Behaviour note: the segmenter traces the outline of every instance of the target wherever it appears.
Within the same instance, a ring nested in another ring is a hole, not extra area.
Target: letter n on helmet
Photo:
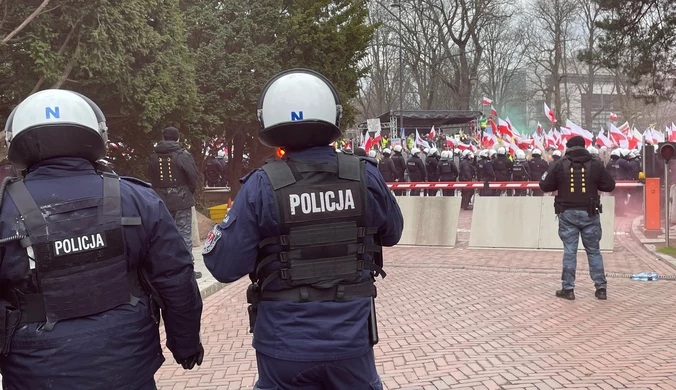
[[[332,83],[324,76],[312,70],[297,68],[282,72],[273,77],[265,86],[259,99],[257,113],[260,124],[259,139],[267,146],[276,148],[301,149],[316,146],[327,146],[341,137],[340,122],[343,110],[338,93]]]

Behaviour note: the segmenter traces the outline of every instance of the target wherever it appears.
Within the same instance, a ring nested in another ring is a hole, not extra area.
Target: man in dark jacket
[[[179,230],[187,248],[192,253],[192,208],[195,204],[194,195],[198,182],[199,174],[195,163],[191,155],[178,143],[179,137],[179,130],[173,127],[169,127],[164,130],[163,135],[164,140],[156,145],[155,152],[151,157],[148,168],[149,174],[153,188],[163,201],[170,212]],[[195,271],[195,277],[200,279],[201,273]]]
[[[431,148],[425,162],[426,164],[427,180],[430,182],[435,182],[439,181],[438,169],[439,161],[438,151],[437,148]],[[438,189],[426,189],[425,192],[426,196],[436,196]]]
[[[611,192],[615,187],[615,181],[599,159],[593,159],[591,155],[585,148],[585,139],[576,135],[568,140],[566,154],[562,159],[551,164],[547,172],[540,181],[539,186],[545,192],[558,192],[555,201],[555,210],[559,220],[559,235],[562,240],[564,248],[562,280],[562,289],[555,292],[557,297],[571,300],[575,299],[574,293],[578,243],[580,235],[587,254],[590,273],[596,289],[596,298],[603,300],[607,299],[607,285],[600,246],[602,234],[600,216],[602,210],[598,191]]]
[[[539,181],[546,171],[547,172],[549,165],[546,161],[542,159],[542,152],[538,149],[534,149],[532,152],[532,157],[529,162],[529,166],[531,171],[531,181]],[[532,196],[543,196],[544,192],[538,189],[539,190],[533,190]]]
[[[395,154],[391,157],[394,164],[396,172],[396,182],[403,182],[407,179],[405,178],[406,168],[406,160],[402,153],[403,149],[401,145],[395,145],[393,149]],[[394,190],[394,194],[397,196],[401,196],[405,194],[405,190]]]
[[[161,200],[148,184],[135,178],[122,177],[98,168],[97,160],[105,156],[107,132],[104,114],[91,100],[67,90],[45,90],[30,96],[16,108],[8,121],[9,159],[17,169],[27,171],[26,178],[4,186],[0,217],[0,237],[4,241],[0,259],[0,368],[4,389],[45,389],[156,390],[154,375],[164,362],[159,329],[160,302],[167,347],[185,370],[201,364],[204,352],[199,336],[202,303],[189,252],[182,243],[179,232]],[[60,111],[53,112],[45,118],[45,107],[58,107]]]
[[[473,163],[474,156],[472,152],[466,149],[463,153],[463,158],[460,163],[459,174],[459,181],[466,182],[470,182],[475,178],[476,172]],[[470,205],[472,197],[474,193],[474,189],[462,189],[462,195],[461,206],[463,210],[472,210]]]
[[[394,182],[397,177],[396,168],[393,161],[391,157],[391,150],[386,147],[383,151],[383,156],[382,160],[378,164],[378,169],[386,182]]]
[[[426,182],[427,180],[425,165],[420,157],[422,153],[418,148],[414,147],[411,151],[411,155],[407,161],[407,167],[409,175],[410,182]],[[412,196],[420,196],[420,189],[411,189],[410,194]]]
[[[452,182],[456,181],[459,173],[458,170],[453,161],[451,151],[446,150],[441,152],[441,159],[438,166],[438,174],[441,182]],[[452,189],[442,189],[443,196],[454,196],[456,190]]]
[[[492,165],[495,173],[496,181],[502,182],[511,181],[512,179],[512,173],[513,163],[507,158],[506,151],[506,147],[500,147],[497,151],[497,156],[495,160]],[[499,196],[507,190],[496,190],[496,194]]]

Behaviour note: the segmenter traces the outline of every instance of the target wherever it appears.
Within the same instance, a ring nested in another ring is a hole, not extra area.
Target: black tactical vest
[[[136,305],[141,292],[136,270],[128,271],[128,266],[123,226],[141,225],[141,217],[122,217],[119,176],[103,172],[103,197],[74,200],[48,205],[37,205],[22,181],[13,182],[6,188],[19,211],[28,235],[20,243],[25,248],[32,248],[35,265],[32,276],[37,285],[39,293],[31,294],[21,292],[17,289],[12,291],[22,310],[21,323],[45,323],[43,329],[50,331],[58,321],[95,315],[125,304]],[[90,216],[82,216],[78,211],[97,207],[98,212]]]
[[[477,175],[479,180],[484,180],[486,176],[485,170],[486,160],[485,161],[482,157],[477,163]]]
[[[523,162],[517,160],[513,165],[512,170],[513,179],[516,180],[522,180],[526,178],[527,177],[527,173],[524,166]]]
[[[362,281],[362,271],[366,269],[385,276],[382,270],[381,245],[365,245],[364,238],[371,235],[377,244],[377,228],[366,227],[367,197],[366,161],[362,161],[356,156],[338,153],[338,163],[312,163],[293,160],[269,161],[262,168],[270,179],[275,196],[281,236],[268,238],[259,243],[260,253],[255,272],[251,277],[259,289],[261,300],[287,301],[340,301],[358,297],[375,297],[375,287],[372,276],[369,281]],[[282,291],[265,290],[271,281],[278,279],[282,280]],[[271,245],[281,246],[282,251],[267,255]],[[367,253],[373,254],[374,262],[366,262],[363,256]]]
[[[450,174],[452,173],[452,169],[451,165],[453,163],[449,160],[442,160],[440,163],[440,173],[444,175]]]
[[[564,181],[570,185],[565,186],[567,187],[567,191],[561,191],[559,188],[557,198],[571,198],[586,199],[597,198],[598,196],[597,184],[591,181],[591,169],[592,161],[590,160],[583,163],[576,163],[565,157],[562,162],[564,175]]]
[[[179,154],[184,151],[178,151],[180,152],[175,152],[163,154],[156,154],[153,156],[157,158],[158,169],[156,177],[152,177],[152,184],[154,188],[164,188],[179,187],[187,184],[187,180],[183,171],[179,168],[176,160]]]
[[[617,180],[621,178],[622,176],[621,172],[622,172],[619,162],[619,159],[611,159],[609,163],[608,170],[613,179]]]

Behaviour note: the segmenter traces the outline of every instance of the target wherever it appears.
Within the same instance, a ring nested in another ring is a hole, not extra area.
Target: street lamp
[[[401,2],[397,2],[397,3],[390,4],[392,8],[398,8],[399,35],[399,88],[400,100],[399,105],[400,111],[399,126],[399,133],[404,128],[403,121],[403,70],[402,39],[402,6]],[[402,138],[402,144],[405,142]]]

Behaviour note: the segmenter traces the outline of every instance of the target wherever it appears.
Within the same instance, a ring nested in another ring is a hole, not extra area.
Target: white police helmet
[[[385,155],[391,155],[391,150],[388,148],[386,148],[381,152]]]
[[[87,97],[73,91],[50,89],[31,94],[10,113],[5,126],[6,140],[9,145],[8,159],[17,169],[25,169],[42,160],[57,157],[79,157],[95,162],[105,156],[108,137],[105,117],[99,107]]]
[[[493,157],[496,153],[497,155],[497,151],[493,149],[490,149],[488,153],[489,155],[489,157]]]
[[[434,156],[438,153],[438,149],[433,147],[429,150],[429,154],[432,156]]]
[[[615,156],[619,157],[621,156],[620,151],[620,149],[613,149],[610,154],[610,156]]]
[[[621,150],[621,155],[622,157],[626,157],[629,156],[630,152],[631,152],[630,150],[625,148]]]
[[[516,158],[519,160],[524,160],[526,159],[526,155],[524,151],[522,150],[518,150],[516,153]]]
[[[467,156],[470,159],[474,159],[474,157],[475,157],[473,152],[470,151]]]
[[[630,154],[631,158],[636,158],[640,156],[640,152],[637,150],[632,150]]]
[[[421,151],[417,148],[415,147],[411,149],[411,154],[417,156],[420,152]]]
[[[423,153],[427,155],[429,154],[430,148],[424,148]]]
[[[460,154],[461,154],[461,150],[457,148],[453,150],[453,153],[457,155]]]
[[[334,86],[326,77],[312,70],[297,68],[279,73],[270,80],[264,88],[259,99],[257,113],[261,128],[259,133],[259,137],[262,143],[271,147],[306,148],[314,146],[328,145],[340,138],[341,134],[340,125],[343,110],[339,96]]]
[[[542,153],[541,150],[536,148],[537,149],[533,149],[532,154],[534,156],[541,156]]]
[[[505,147],[499,147],[497,151],[497,154],[500,155],[504,155],[506,154],[506,150]]]
[[[445,150],[441,152],[441,158],[450,158],[451,156],[451,152],[447,150]]]
[[[590,154],[594,155],[598,155],[599,153],[598,149],[592,146],[590,146],[586,149],[588,150]]]
[[[462,152],[462,156],[464,157],[468,157],[471,152],[470,150],[465,150]]]
[[[217,154],[217,157],[220,158],[224,158],[225,156],[225,152],[223,150],[219,150]]]
[[[376,158],[377,154],[378,153],[374,150],[370,150],[368,153],[368,156],[371,158]]]
[[[395,151],[393,152],[401,153],[403,148],[402,147],[401,145],[395,145],[393,149]]]
[[[560,150],[555,150],[552,154],[552,156],[556,156],[561,157],[562,154]]]

